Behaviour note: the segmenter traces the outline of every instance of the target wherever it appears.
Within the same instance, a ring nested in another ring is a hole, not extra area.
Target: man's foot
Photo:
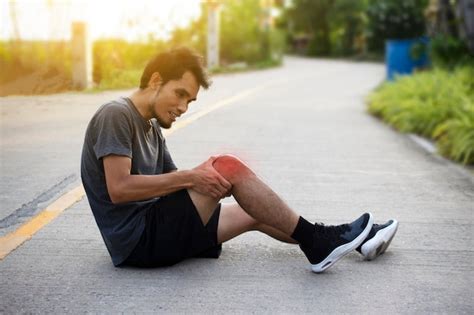
[[[312,265],[312,271],[316,273],[320,273],[324,271],[345,255],[359,246],[367,237],[373,225],[373,219],[371,213],[366,213],[351,223],[335,226],[327,226],[317,223],[314,225],[313,244],[312,248],[305,248],[299,245]]]
[[[371,260],[375,258],[384,253],[390,244],[398,228],[398,220],[390,220],[383,224],[374,224],[369,234],[362,244],[356,250],[363,255],[365,260]]]

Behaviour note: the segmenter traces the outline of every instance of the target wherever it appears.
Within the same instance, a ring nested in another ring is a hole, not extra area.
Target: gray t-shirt
[[[114,265],[117,266],[127,258],[138,242],[145,228],[145,212],[155,202],[157,198],[142,201],[117,204],[112,203],[107,189],[102,158],[109,155],[129,156],[132,160],[131,174],[153,175],[166,173],[176,169],[167,148],[158,123],[155,119],[146,121],[128,98],[121,98],[101,106],[91,120],[86,131],[81,161],[81,178],[94,216]]]

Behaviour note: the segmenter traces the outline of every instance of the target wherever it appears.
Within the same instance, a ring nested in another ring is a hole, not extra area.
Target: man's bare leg
[[[215,159],[213,166],[224,178],[232,184],[232,194],[240,206],[248,215],[256,220],[264,230],[272,233],[276,230],[280,232],[284,235],[290,236],[293,232],[298,222],[299,216],[285,204],[283,200],[254,174],[244,163],[234,156],[227,155],[223,155]],[[208,222],[219,200],[203,195],[191,188],[188,192],[195,205],[204,224]]]
[[[288,235],[297,241],[311,264],[314,272],[322,272],[348,253],[359,246],[367,236],[372,226],[373,220],[370,214],[366,213],[349,224],[339,226],[327,227],[320,225],[314,225],[300,217],[293,211],[264,183],[241,161],[237,158],[229,155],[224,155],[214,159],[213,164],[214,169],[232,185],[231,193],[244,211],[264,227],[270,228],[269,233],[277,231],[279,236]],[[190,195],[204,223],[207,223],[217,204],[218,200],[213,200],[194,191],[189,189]],[[246,231],[237,228],[233,230],[226,229],[228,234],[221,233],[221,239],[225,240]],[[203,198],[205,200],[194,200]]]
[[[222,155],[215,160],[213,164],[214,168],[228,181],[232,184],[232,194],[242,209],[257,221],[274,228],[282,232],[286,235],[292,235],[298,222],[299,216],[292,210],[288,206],[279,196],[262,181],[241,161],[236,157],[228,155]]]
[[[232,203],[230,204],[222,204],[221,209],[217,233],[218,243],[223,243],[237,236],[249,231],[259,231],[266,234],[275,239],[287,243],[297,244],[297,242],[289,236],[274,228],[259,222],[250,216],[236,203]]]
[[[236,203],[230,204],[222,204],[217,233],[218,235],[218,243],[223,243],[239,235],[249,231],[259,231],[266,234],[275,239],[283,242],[297,244],[297,242],[288,235],[272,227],[257,221],[249,215]],[[209,197],[201,194],[193,190],[188,190],[190,197],[197,209],[203,223],[203,224],[207,224],[218,204],[218,200]]]

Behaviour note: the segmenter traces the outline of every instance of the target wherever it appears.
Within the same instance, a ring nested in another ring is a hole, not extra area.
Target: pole
[[[220,5],[218,1],[209,0],[206,4],[207,4],[208,17],[207,34],[207,65],[208,69],[219,67],[219,19]]]
[[[72,71],[73,87],[79,89],[91,88],[93,83],[92,78],[92,45],[87,30],[87,24],[84,22],[72,22]]]

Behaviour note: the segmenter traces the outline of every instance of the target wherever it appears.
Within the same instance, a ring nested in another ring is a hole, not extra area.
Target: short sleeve
[[[169,151],[166,144],[166,142],[164,139],[163,144],[164,156],[163,173],[169,173],[169,172],[177,170],[177,168],[173,160],[172,159]]]
[[[132,158],[132,149],[133,127],[129,114],[125,108],[118,106],[111,105],[105,107],[95,116],[94,127],[96,135],[96,140],[93,146],[96,157],[98,160],[109,155],[120,155]]]

